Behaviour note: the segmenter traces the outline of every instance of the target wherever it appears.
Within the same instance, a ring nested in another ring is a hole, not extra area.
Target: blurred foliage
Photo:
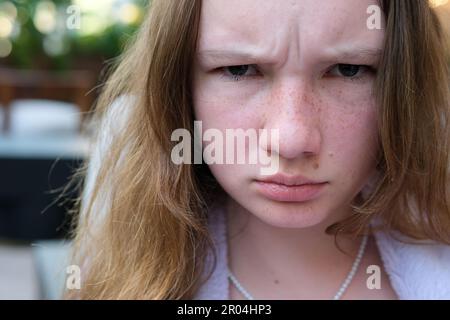
[[[141,0],[0,0],[0,64],[18,68],[30,68],[62,70],[81,67],[89,61],[103,61],[119,55],[127,39],[135,32],[143,17],[145,7],[149,1]]]

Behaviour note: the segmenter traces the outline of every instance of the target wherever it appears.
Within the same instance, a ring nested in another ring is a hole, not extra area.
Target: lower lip
[[[256,186],[258,190],[261,194],[267,198],[275,201],[286,202],[303,202],[315,199],[319,196],[321,192],[325,187],[327,183],[315,184],[309,184],[293,186],[289,186],[275,183],[256,181]]]

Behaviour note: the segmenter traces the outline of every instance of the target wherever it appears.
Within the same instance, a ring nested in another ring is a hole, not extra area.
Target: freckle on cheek
[[[331,158],[335,155],[331,152],[328,154],[330,158]]]
[[[318,169],[319,165],[316,161],[313,165],[313,167],[316,171]]]

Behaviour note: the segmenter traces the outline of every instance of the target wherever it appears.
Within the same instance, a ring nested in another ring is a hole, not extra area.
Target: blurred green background
[[[144,8],[148,2],[143,0],[7,0],[0,0],[0,64],[16,68],[23,68],[57,70],[88,68],[99,62],[117,56],[126,41],[133,33],[142,20]]]

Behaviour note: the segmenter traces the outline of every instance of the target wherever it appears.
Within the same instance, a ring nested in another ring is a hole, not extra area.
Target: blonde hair
[[[130,96],[125,124],[110,137],[107,150],[102,153],[102,162],[96,173],[94,186],[84,195],[75,232],[74,262],[83,267],[83,286],[76,296],[82,299],[191,299],[204,280],[201,276],[205,270],[205,258],[212,244],[207,225],[207,218],[215,197],[224,193],[205,165],[174,165],[170,159],[172,131],[178,128],[193,130],[193,114],[191,88],[192,63],[196,50],[201,4],[201,0],[153,0],[146,19],[135,39],[121,59],[106,84],[97,106],[97,117],[101,119],[119,97]],[[449,87],[448,68],[444,55],[443,34],[435,14],[424,1],[386,1],[382,2],[387,21],[385,47],[375,86],[379,107],[380,149],[378,167],[381,175],[367,201],[354,204],[355,214],[348,219],[329,227],[328,232],[356,234],[362,231],[375,215],[382,218],[385,228],[398,231],[415,239],[430,239],[449,244],[450,214],[448,179],[449,175]]]

